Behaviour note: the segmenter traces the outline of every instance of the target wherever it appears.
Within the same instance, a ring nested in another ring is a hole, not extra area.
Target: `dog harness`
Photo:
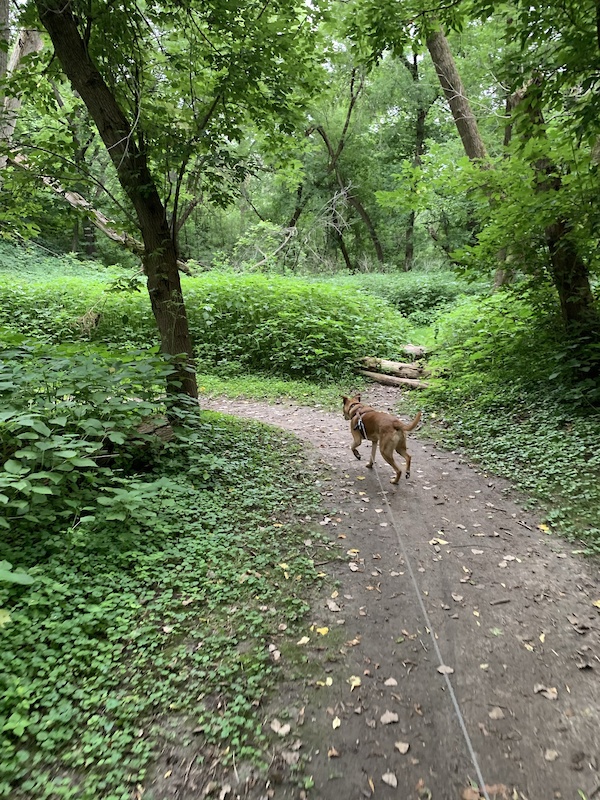
[[[358,418],[356,424],[354,425],[354,429],[359,431],[363,439],[367,439],[367,434],[365,426],[361,414],[358,410],[354,416]],[[359,407],[362,405],[359,401],[350,405],[348,409],[349,414],[352,410],[352,409],[358,406]]]
[[[362,416],[359,412],[357,415],[358,419],[354,429],[359,430],[360,433],[363,439],[367,439],[367,435]]]

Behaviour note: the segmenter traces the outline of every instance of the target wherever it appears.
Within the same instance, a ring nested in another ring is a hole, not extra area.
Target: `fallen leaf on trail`
[[[544,524],[540,524],[537,526],[539,530],[546,533],[550,531],[550,527],[548,525]]]
[[[398,685],[397,680],[392,677],[389,677],[384,683],[385,686],[396,686]]]
[[[270,728],[276,733],[280,736],[285,736],[290,732],[291,728],[290,724],[287,723],[283,724],[277,719],[273,719],[270,724]]]
[[[318,680],[315,682],[317,686],[331,686],[333,683],[333,677],[329,676],[323,681]]]
[[[306,636],[305,636],[298,640],[296,644],[299,646],[301,646],[307,644],[310,640],[310,638]]]
[[[339,757],[339,752],[333,747],[331,747],[328,751],[327,755],[329,759]]]
[[[345,539],[347,538],[346,534],[338,534],[337,538],[340,539]]]
[[[496,706],[497,707],[492,708],[488,714],[489,718],[496,720],[500,720],[505,718],[505,715],[503,711],[500,707]]]
[[[489,664],[487,663],[482,663],[479,665],[480,669],[481,669],[485,671],[489,669]]]
[[[351,689],[350,690],[352,691],[357,687],[361,685],[361,678],[357,676],[353,675],[346,680],[346,682],[350,684]]]
[[[554,687],[549,688],[541,684],[536,684],[534,687],[534,693],[539,693],[544,697],[550,700],[556,700],[558,696],[558,690]]]
[[[360,644],[361,638],[359,635],[352,640],[346,641],[345,645],[350,647],[352,646],[356,646]]]
[[[288,766],[294,766],[298,764],[300,757],[300,752],[295,752],[288,750],[284,750],[281,752],[281,756]]]
[[[219,800],[225,800],[226,796],[230,794],[232,791],[232,787],[228,784],[224,784],[219,794]]]
[[[463,530],[466,530],[465,526],[461,524],[456,524],[456,527]]]
[[[369,785],[371,789],[372,794],[374,794],[375,790],[374,782],[373,781],[371,777],[369,777],[368,780]]]
[[[452,593],[452,597],[455,602],[461,602],[463,599],[463,595],[456,594]]]
[[[473,615],[477,617],[481,616],[480,615],[480,612],[476,609],[474,610],[473,611]]]
[[[339,592],[336,590],[334,590],[331,594],[331,598],[335,599],[336,598],[339,596]]]
[[[385,725],[398,722],[399,717],[397,713],[386,710],[380,719],[381,724]]]
[[[399,742],[395,742],[394,747],[402,754],[406,754],[410,748],[410,744],[406,742],[397,741]]]
[[[600,609],[600,599],[597,600],[592,602],[592,605],[597,608]]]
[[[356,480],[365,480],[365,476],[356,476]]]
[[[341,725],[341,720],[336,716],[333,721],[332,724],[333,729],[336,729],[340,727]]]
[[[437,667],[437,671],[441,674],[447,675],[452,674],[454,673],[454,669],[451,667],[447,665],[441,665]]]
[[[403,575],[405,573],[394,571],[390,572],[390,574],[391,577],[395,577]]]
[[[354,572],[358,571],[359,570],[359,566],[354,562],[350,562],[349,565],[349,569]]]
[[[360,550],[355,548],[352,548],[347,551],[347,555],[351,556],[351,557],[355,556],[359,554]]]
[[[382,781],[393,788],[397,788],[398,782],[396,776],[393,772],[386,772],[382,777]]]
[[[330,523],[331,522],[331,518],[327,517],[323,517],[325,518],[318,524],[322,525],[326,525]]]
[[[476,555],[483,554],[484,552],[483,550],[475,548],[472,548],[471,550],[472,554]]]
[[[172,773],[172,770],[168,770],[163,776],[163,779],[166,779],[170,777]]]
[[[547,749],[544,753],[544,757],[546,761],[552,762],[556,760],[559,756],[559,753],[555,750],[551,749]]]
[[[533,652],[534,652],[534,648],[531,644],[524,642],[524,646],[528,651]]]
[[[500,636],[504,635],[504,633],[502,629],[495,627],[490,629],[490,633],[495,636]]]
[[[329,628],[325,626],[326,627],[322,627],[316,628],[316,632],[323,636],[328,634],[327,633],[329,632]]]
[[[367,612],[366,607],[360,607],[359,610],[359,615],[362,616],[367,616]]]
[[[430,545],[436,545],[434,544],[441,545],[447,545],[448,541],[445,540],[440,538],[432,538],[429,542]]]

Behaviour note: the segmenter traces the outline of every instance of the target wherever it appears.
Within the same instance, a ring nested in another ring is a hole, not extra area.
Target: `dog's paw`
[[[410,476],[410,473],[409,471],[405,473],[405,477],[407,480]]]
[[[374,468],[373,467],[373,462],[370,462],[365,465],[365,466],[370,469]]]
[[[361,455],[357,451],[353,451],[354,455],[355,455],[356,459],[361,460]]]

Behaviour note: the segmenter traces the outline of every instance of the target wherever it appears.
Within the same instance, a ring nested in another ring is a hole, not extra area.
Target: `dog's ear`
[[[343,401],[344,405],[348,400],[348,397],[342,395],[341,397]]]

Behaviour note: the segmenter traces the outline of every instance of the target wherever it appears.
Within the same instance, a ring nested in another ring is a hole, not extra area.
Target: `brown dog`
[[[408,424],[402,422],[399,418],[384,412],[379,412],[369,406],[362,403],[360,394],[353,397],[343,396],[343,411],[345,419],[350,420],[350,428],[353,439],[351,449],[357,459],[362,459],[357,449],[364,438],[372,442],[371,459],[366,466],[372,469],[378,443],[382,457],[395,470],[395,476],[391,479],[391,484],[398,484],[402,472],[393,459],[394,452],[398,453],[406,460],[406,479],[410,476],[411,457],[406,450],[406,439],[405,432],[413,430],[421,420],[421,412]]]

